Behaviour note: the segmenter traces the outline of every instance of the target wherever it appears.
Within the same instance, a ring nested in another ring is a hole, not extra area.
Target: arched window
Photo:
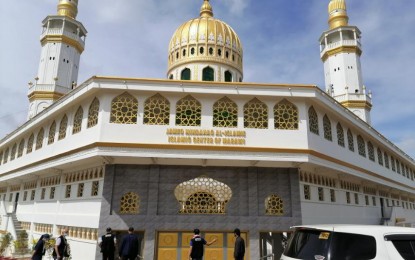
[[[371,161],[375,161],[375,155],[374,148],[373,144],[369,141],[367,147],[368,145],[368,154],[369,158]]]
[[[349,150],[353,152],[355,151],[354,144],[354,140],[353,135],[350,129],[349,128],[347,132],[348,146]]]
[[[188,95],[177,102],[176,107],[176,125],[183,126],[200,126],[201,124],[201,105],[199,101],[192,97],[193,96]]]
[[[268,128],[268,110],[266,104],[262,102],[256,98],[255,98],[250,101],[244,105],[244,127],[247,128],[251,128],[264,129]]]
[[[61,140],[65,138],[66,136],[68,121],[68,119],[66,115],[65,114],[60,123],[59,130],[58,140]]]
[[[82,107],[79,107],[74,117],[73,124],[72,134],[75,134],[80,132],[82,128],[83,111]]]
[[[22,139],[19,145],[18,152],[17,158],[18,156],[18,158],[22,156],[23,154],[24,149],[25,141],[26,140]]]
[[[173,74],[170,74],[169,77],[170,80],[173,80]]]
[[[99,100],[96,98],[94,98],[94,99],[89,107],[88,115],[88,119],[87,128],[90,128],[96,125],[97,125],[98,121],[99,110],[100,104]]]
[[[315,133],[313,134],[319,135],[319,134],[318,116],[314,108],[311,106],[308,111],[309,123],[309,128],[310,132]]]
[[[40,149],[41,147],[42,149],[43,144],[44,134],[44,130],[45,129],[41,128],[37,136],[36,141],[36,150]]]
[[[125,92],[124,93],[116,97],[112,100],[111,107],[111,112],[110,123],[125,124],[137,124],[138,105],[138,101],[132,96],[129,93]]]
[[[391,155],[391,166],[393,171],[396,172],[396,167],[395,160]]]
[[[357,138],[358,147],[358,151],[359,155],[364,156],[362,157],[366,157],[366,147],[365,143],[363,139],[359,134]]]
[[[17,150],[17,144],[14,144],[11,150],[10,159],[10,161],[13,161],[15,159]]]
[[[294,130],[298,129],[298,110],[296,106],[290,102],[285,99],[283,99],[283,100],[274,106],[274,125],[275,129],[290,130]]]
[[[144,122],[142,123],[149,125],[169,125],[170,113],[170,104],[168,100],[161,95],[160,94],[156,94],[145,101],[144,108]]]
[[[345,143],[344,132],[343,128],[339,122],[336,127],[337,133],[337,138],[339,147],[340,146],[345,147]]]
[[[324,138],[330,141],[332,141],[332,131],[331,124],[330,120],[326,114],[323,118],[324,135]]]
[[[390,165],[389,167],[389,158],[386,152],[384,152],[384,157],[385,167],[389,169]]]
[[[31,134],[31,135],[28,140],[27,149],[26,153],[28,154],[32,152],[34,143],[34,134]]]
[[[53,144],[55,140],[56,126],[55,120],[50,127],[49,129],[48,138],[48,145],[52,144],[52,142]]]
[[[225,78],[225,82],[232,82],[233,79],[232,74],[231,72],[227,70],[227,72],[226,70],[224,74]]]
[[[231,100],[227,97],[224,97],[214,103],[213,108],[213,126],[216,127],[227,127],[232,128],[237,127],[238,121],[238,108],[236,103]]]
[[[3,163],[7,163],[8,162],[9,154],[9,149],[8,147],[5,151],[3,158]]]
[[[120,202],[120,214],[138,214],[139,212],[139,208],[140,200],[138,194],[137,194],[133,192],[128,192],[123,195]]]
[[[182,70],[181,75],[181,80],[190,80],[191,78],[191,70],[188,68],[186,68]]]
[[[274,194],[272,194],[265,199],[265,210],[266,208],[265,214],[267,215],[282,216],[284,213],[284,206],[283,201],[281,198]]]
[[[378,160],[379,165],[382,165],[383,167],[383,156],[381,151],[379,147],[377,150]]]
[[[213,68],[209,67],[207,67],[203,69],[203,73],[202,78],[203,81],[214,81],[214,72]]]

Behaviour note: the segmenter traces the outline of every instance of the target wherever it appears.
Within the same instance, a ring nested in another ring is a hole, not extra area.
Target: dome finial
[[[58,15],[63,16],[67,16],[72,18],[75,19],[78,12],[78,7],[77,9],[78,4],[78,0],[59,0],[59,3],[57,8],[58,14]]]
[[[203,17],[213,17],[213,10],[209,2],[209,0],[204,0],[204,2],[200,10],[200,16]]]
[[[330,29],[332,29],[343,26],[347,26],[348,25],[348,21],[349,19],[347,14],[346,1],[344,0],[331,0],[328,7],[329,19],[328,24],[329,22]]]

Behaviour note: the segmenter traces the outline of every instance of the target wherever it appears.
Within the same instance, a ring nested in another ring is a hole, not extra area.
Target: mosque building
[[[110,226],[120,238],[132,225],[140,239],[140,255],[146,259],[172,260],[188,258],[189,242],[194,228],[199,228],[208,241],[216,238],[217,242],[205,250],[206,259],[233,259],[234,228],[239,227],[246,242],[246,259],[258,259],[270,253],[280,254],[289,226],[302,224],[343,223],[415,226],[415,161],[371,126],[371,94],[363,84],[360,57],[362,53],[361,32],[357,27],[349,24],[345,0],[331,0],[328,7],[329,27],[320,37],[320,56],[324,67],[325,91],[314,85],[244,83],[243,78],[243,45],[236,32],[226,23],[216,18],[210,0],[203,0],[199,17],[185,22],[175,31],[168,46],[168,67],[165,79],[151,79],[93,76],[81,84],[77,83],[81,55],[84,50],[87,31],[81,22],[77,20],[78,0],[59,0],[57,14],[48,16],[42,21],[41,52],[38,74],[28,92],[29,104],[28,121],[0,141],[0,229],[15,236],[24,229],[33,239],[46,232],[58,236],[63,227],[68,227],[72,258],[76,260],[101,259],[97,240]]]

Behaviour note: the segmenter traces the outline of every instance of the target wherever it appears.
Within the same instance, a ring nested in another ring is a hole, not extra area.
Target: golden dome
[[[349,19],[347,15],[346,1],[344,0],[331,0],[328,7],[329,19],[328,24],[329,22],[330,29],[332,29],[343,26],[347,26],[348,24],[348,19]]]
[[[58,14],[58,15],[63,16],[67,16],[72,18],[75,19],[78,12],[78,7],[77,9],[78,1],[79,0],[59,0],[59,3],[57,8]]]
[[[208,0],[204,0],[203,4],[200,11],[200,17],[188,21],[179,26],[172,37],[169,46],[169,56],[168,69],[169,71],[179,66],[191,63],[206,63],[223,64],[233,68],[242,73],[242,67],[243,55],[242,46],[239,37],[231,27],[224,22],[214,18],[212,8]]]

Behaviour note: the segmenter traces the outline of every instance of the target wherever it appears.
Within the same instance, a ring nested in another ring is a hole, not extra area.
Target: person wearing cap
[[[42,234],[35,246],[34,250],[32,254],[32,260],[42,260],[43,255],[45,255],[46,247],[46,242],[50,239],[50,235],[48,234]]]
[[[113,260],[116,258],[114,257],[116,246],[116,238],[114,234],[112,234],[112,230],[109,226],[106,230],[106,234],[99,238],[99,245],[101,249],[102,257],[103,255],[103,260]]]
[[[119,249],[119,257],[123,260],[135,260],[138,256],[139,258],[139,247],[138,238],[136,234],[134,234],[134,228],[130,227],[127,235],[123,237],[120,248]]]
[[[204,238],[200,236],[200,230],[198,229],[194,229],[194,235],[190,242],[189,258],[192,260],[202,260],[203,258],[204,248],[205,244],[207,247],[216,242],[216,238],[211,241],[212,242],[207,242]]]
[[[234,259],[237,260],[242,260],[244,259],[245,251],[245,242],[243,238],[241,236],[241,232],[239,228],[236,228],[234,231],[235,240],[234,255]]]

